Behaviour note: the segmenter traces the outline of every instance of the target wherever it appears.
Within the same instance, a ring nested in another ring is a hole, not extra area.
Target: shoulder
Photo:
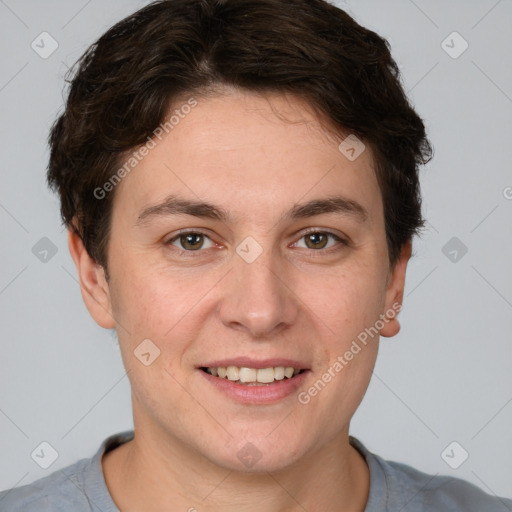
[[[433,475],[425,473],[405,464],[393,461],[385,460],[379,456],[368,451],[361,442],[351,436],[351,444],[358,449],[366,460],[370,469],[370,494],[367,512],[371,512],[375,510],[390,511],[401,510],[405,512],[469,512],[512,512],[512,499],[490,495],[475,485],[462,479],[438,474]]]
[[[380,463],[387,475],[390,486],[390,498],[392,502],[405,506],[404,510],[425,511],[433,510],[451,512],[512,512],[512,500],[503,497],[499,497],[488,494],[475,485],[462,479],[438,474],[434,475],[425,473],[405,464],[380,459]]]
[[[82,491],[81,475],[91,459],[83,459],[75,463],[59,470],[30,484],[10,489],[0,492],[0,511],[5,512],[55,512],[72,510],[78,512],[91,510],[86,496]]]
[[[90,458],[84,458],[28,485],[17,487],[0,492],[0,512],[119,512],[110,495],[104,479],[101,460],[104,453],[132,439],[134,435],[133,429],[111,435],[103,441],[94,456]]]

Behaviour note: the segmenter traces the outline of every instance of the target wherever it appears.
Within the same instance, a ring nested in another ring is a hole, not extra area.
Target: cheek
[[[350,294],[338,293],[338,301],[323,313],[323,318],[333,332],[321,340],[321,359],[310,386],[300,398],[300,403],[308,403],[313,415],[330,418],[332,423],[328,430],[333,434],[337,432],[338,425],[347,423],[355,412],[364,396],[370,382],[378,352],[379,337],[377,332],[372,328],[379,317],[381,301],[366,293],[366,288],[359,288],[357,294],[353,286]]]
[[[176,382],[172,379],[173,374],[181,383],[183,366],[190,364],[190,350],[201,336],[201,330],[212,332],[214,321],[210,318],[212,309],[215,305],[215,293],[212,288],[219,279],[215,276],[202,279],[187,279],[174,273],[156,272],[143,274],[139,271],[127,273],[117,289],[113,302],[114,314],[119,327],[117,330],[123,359],[126,369],[132,371],[135,386],[155,388],[160,383],[166,383],[162,392],[167,394]],[[148,345],[149,351],[159,355],[150,366],[146,367],[133,355],[146,352],[144,342]],[[142,379],[140,386],[136,383]],[[205,294],[211,289],[211,293]]]
[[[121,328],[117,331],[125,337],[128,337],[130,341],[134,343],[139,339],[150,338],[155,337],[155,334],[159,332],[159,327],[158,322],[159,316],[158,312],[163,305],[159,293],[151,286],[144,282],[140,282],[130,278],[123,280],[121,287],[117,289],[117,292],[113,301],[113,310],[116,320]]]
[[[321,283],[314,288],[310,288],[309,295],[308,304],[315,315],[324,326],[329,338],[336,340],[336,344],[340,350],[361,332],[373,325],[379,317],[382,312],[385,297],[383,290],[384,277],[373,268],[362,269],[355,266],[351,269],[347,269],[337,275],[333,275],[316,282]],[[304,288],[304,294],[307,288],[306,282]],[[313,294],[310,289],[316,290]]]
[[[375,267],[363,269],[355,267],[330,280],[322,286],[322,292],[311,297],[311,308],[316,314],[325,336],[321,341],[319,364],[313,385],[308,391],[309,397],[314,402],[314,396],[320,396],[316,406],[330,416],[340,415],[339,421],[345,421],[356,409],[362,399],[370,381],[378,351],[378,333],[375,329],[376,322],[383,311],[384,297],[382,290],[383,278]]]
[[[162,340],[187,314],[200,297],[199,292],[190,286],[190,282],[186,284],[177,279],[172,279],[167,275],[155,273],[151,275],[140,272],[131,272],[127,277],[122,278],[120,285],[116,290],[112,303],[115,318],[122,324],[129,333],[130,338],[134,339],[150,337]]]

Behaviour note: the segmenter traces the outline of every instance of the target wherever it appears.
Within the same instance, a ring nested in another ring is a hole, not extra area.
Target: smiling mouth
[[[235,383],[250,386],[266,386],[274,384],[278,382],[291,379],[307,370],[281,366],[257,369],[244,367],[229,366],[227,367],[201,367],[201,370],[215,377],[228,380]]]

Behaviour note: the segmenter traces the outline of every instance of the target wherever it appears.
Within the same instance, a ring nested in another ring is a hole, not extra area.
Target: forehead
[[[367,206],[371,217],[378,214],[381,198],[374,170],[372,155],[369,146],[354,160],[349,159],[339,148],[339,144],[348,134],[336,135],[325,127],[326,123],[301,99],[289,95],[273,94],[263,95],[237,91],[229,94],[200,97],[191,102],[189,97],[175,103],[166,118],[172,121],[158,138],[152,137],[155,144],[118,186],[115,195],[116,210],[122,209],[127,213],[127,205],[139,211],[173,194],[196,200],[201,199],[221,206],[240,219],[257,213],[282,211],[285,206],[320,197],[341,194]],[[182,108],[188,104],[193,108]]]

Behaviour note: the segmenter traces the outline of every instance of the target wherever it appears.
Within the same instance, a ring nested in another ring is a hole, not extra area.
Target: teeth
[[[283,380],[285,375],[285,371],[284,367],[280,366],[282,367],[275,367],[274,370],[274,376],[275,380]]]
[[[236,381],[239,380],[240,376],[239,377],[240,372],[239,368],[234,366],[230,366],[228,367],[227,368],[227,378],[232,381]]]
[[[238,382],[246,384],[255,383],[267,384],[287,378],[291,378],[300,373],[300,369],[295,369],[292,367],[285,367],[281,366],[258,369],[243,367],[229,366],[227,367],[207,368],[207,372],[215,376],[222,378],[226,378],[231,381]]]
[[[257,370],[255,369],[241,367],[239,371],[239,378],[241,383],[256,382],[257,380]]]
[[[274,378],[275,372],[273,368],[268,368],[264,369],[258,369],[257,372],[257,376],[256,378],[257,382],[264,383],[269,383],[274,381]]]

